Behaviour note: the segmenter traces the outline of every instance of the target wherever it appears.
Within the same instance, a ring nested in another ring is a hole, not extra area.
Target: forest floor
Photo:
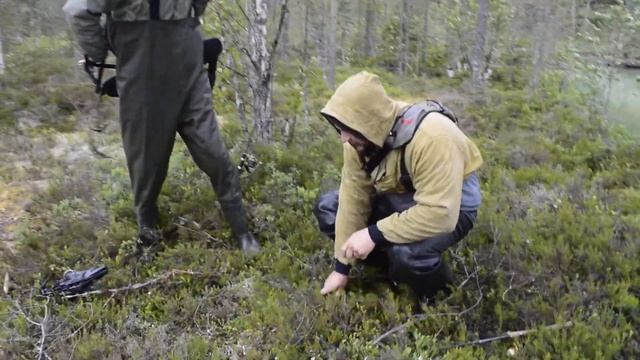
[[[5,117],[0,140],[0,274],[10,273],[12,288],[0,298],[0,358],[34,357],[41,349],[53,358],[94,359],[98,358],[175,359],[190,358],[279,359],[426,358],[456,359],[501,358],[515,354],[523,358],[570,357],[580,348],[582,358],[631,358],[640,353],[640,318],[638,266],[640,193],[640,146],[621,131],[607,127],[589,111],[588,105],[566,92],[553,92],[563,82],[550,78],[549,92],[534,97],[517,87],[488,90],[483,98],[473,97],[449,79],[401,79],[390,73],[382,73],[391,96],[411,102],[427,98],[439,100],[458,114],[462,129],[479,145],[486,163],[480,171],[484,203],[476,228],[446,255],[457,280],[450,297],[439,297],[435,306],[418,305],[406,290],[371,278],[380,274],[356,266],[347,292],[323,298],[318,291],[332,265],[331,244],[318,230],[312,211],[319,194],[339,184],[341,157],[339,139],[318,115],[299,122],[291,145],[280,140],[250,149],[261,162],[254,172],[240,175],[252,227],[263,244],[262,254],[246,260],[235,247],[207,179],[195,165],[182,141],[176,141],[167,178],[159,200],[165,243],[150,262],[130,260],[136,232],[130,187],[113,103],[104,104],[108,125],[100,135],[90,130],[100,112],[87,86],[51,84],[46,77],[28,88],[0,98],[17,109]],[[82,269],[102,264],[109,266],[109,274],[99,281],[98,288],[127,290],[79,299],[41,296],[38,287],[71,269]],[[216,110],[221,111],[220,123],[234,161],[238,161],[246,140],[234,112],[232,94],[216,89]],[[274,116],[280,120],[300,115],[299,82],[283,76],[276,85]],[[319,110],[330,94],[320,77],[310,82],[311,111]],[[475,345],[473,341],[528,329],[525,337]],[[341,78],[358,70],[342,69]],[[24,73],[14,79],[21,84]]]

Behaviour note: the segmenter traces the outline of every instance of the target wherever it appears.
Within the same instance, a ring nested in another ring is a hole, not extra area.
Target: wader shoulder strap
[[[422,121],[427,115],[433,112],[437,112],[446,116],[452,121],[457,124],[458,120],[452,112],[438,102],[431,100],[425,100],[425,101],[409,106],[396,118],[393,126],[386,139],[382,148],[375,152],[367,162],[363,166],[363,170],[369,174],[371,174],[389,152],[394,149],[402,148],[402,157],[401,171],[403,167],[406,173],[406,166],[404,163],[404,146],[410,142]],[[411,181],[407,171],[406,177]]]
[[[400,182],[407,192],[415,192],[415,188],[414,188],[412,180],[407,168],[405,160],[405,152],[406,146],[401,148],[400,171],[401,173],[400,178]]]
[[[159,4],[160,0],[149,0],[149,9],[150,19],[155,20],[159,20],[160,16],[159,17],[160,8]]]

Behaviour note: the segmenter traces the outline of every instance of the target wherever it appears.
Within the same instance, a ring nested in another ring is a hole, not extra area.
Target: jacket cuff
[[[379,229],[376,223],[368,227],[368,232],[371,238],[377,247],[378,246],[384,246],[392,244],[385,238],[383,234]]]
[[[344,264],[337,259],[335,261],[335,271],[343,275],[348,275],[352,266],[348,264]]]

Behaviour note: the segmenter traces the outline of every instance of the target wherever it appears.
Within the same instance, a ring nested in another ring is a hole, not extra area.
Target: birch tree
[[[365,55],[369,57],[375,56],[375,4],[376,6],[375,0],[367,0],[366,5],[365,20],[364,45],[365,43],[364,51]]]
[[[408,24],[410,15],[409,6],[409,0],[402,0],[402,12],[400,20],[400,48],[399,69],[401,74],[404,74],[408,70],[409,46],[409,26]]]
[[[550,19],[552,11],[551,6],[554,6],[550,4],[546,6],[537,7],[534,16],[537,16],[537,24],[538,24],[533,41],[533,62],[530,83],[529,81],[529,86],[533,88],[537,88],[541,76],[544,69],[548,51],[549,44],[551,40],[549,36],[550,28],[552,25]]]
[[[289,57],[290,39],[289,33],[290,29],[290,16],[285,16],[282,29],[282,36],[281,34],[282,39],[279,53],[283,60],[288,61]]]
[[[475,43],[471,58],[472,78],[472,83],[475,88],[478,88],[482,86],[485,60],[485,45],[487,34],[487,23],[489,16],[489,0],[478,0],[477,18],[475,36]]]
[[[251,0],[248,4],[248,10],[245,16],[247,21],[248,49],[242,49],[247,58],[248,80],[252,95],[253,113],[253,128],[260,142],[270,142],[273,136],[272,101],[273,67],[273,63],[287,11],[287,0],[282,0],[280,16],[276,33],[272,45],[268,47],[267,31],[268,9],[267,0]]]
[[[417,35],[418,44],[416,50],[416,70],[419,72],[421,68],[421,64],[427,62],[427,58],[428,54],[427,48],[428,44],[427,40],[429,37],[429,25],[430,3],[431,0],[424,0],[423,10],[424,12],[422,17],[423,23],[422,29],[422,33]]]
[[[310,58],[309,49],[309,32],[310,12],[311,8],[308,2],[304,2],[304,24],[303,29],[304,33],[303,42],[303,48],[302,52],[303,58],[303,62],[302,69],[300,69],[303,84],[302,89],[302,104],[304,120],[309,122],[310,116],[310,108],[308,98],[308,80],[307,71],[306,71],[309,67]]]
[[[325,0],[317,2],[319,8],[317,10],[317,16],[314,17],[313,25],[313,29],[310,33],[315,42],[316,54],[323,72],[324,81],[327,82],[327,40],[325,23],[327,18],[326,9],[326,4]],[[314,2],[309,2],[305,5],[315,9]]]

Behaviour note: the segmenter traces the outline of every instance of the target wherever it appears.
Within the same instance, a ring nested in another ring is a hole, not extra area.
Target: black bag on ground
[[[81,271],[67,271],[63,276],[63,278],[55,282],[51,288],[46,288],[46,283],[42,285],[41,292],[43,296],[50,296],[56,294],[64,296],[78,294],[89,291],[93,283],[104,276],[108,270],[106,266],[99,267],[93,268]]]

